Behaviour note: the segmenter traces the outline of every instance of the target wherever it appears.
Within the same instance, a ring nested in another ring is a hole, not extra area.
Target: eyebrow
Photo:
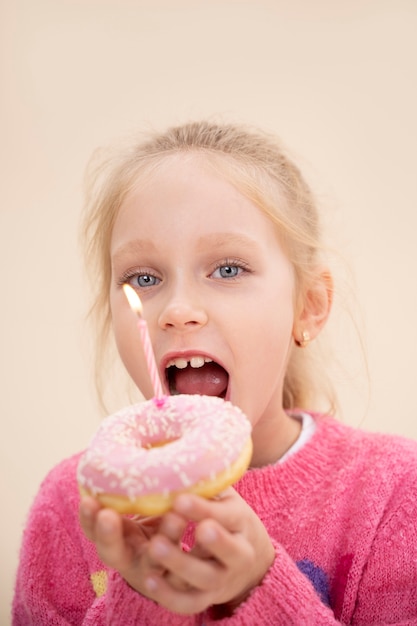
[[[196,239],[196,247],[202,247],[207,246],[214,249],[232,245],[249,249],[253,249],[260,246],[257,241],[247,236],[236,233],[212,233],[200,237]],[[148,239],[136,239],[130,241],[116,249],[112,255],[112,262],[123,261],[126,256],[131,256],[140,253],[157,253],[157,248],[152,240]]]
[[[148,253],[156,251],[156,247],[151,239],[136,239],[128,242],[122,245],[116,249],[114,253],[111,255],[113,262],[120,260],[127,256],[134,255],[138,253]]]
[[[209,245],[214,248],[223,247],[229,245],[234,245],[246,248],[260,247],[257,241],[245,235],[234,233],[213,233],[211,234],[202,236],[196,240],[197,246],[205,245]]]

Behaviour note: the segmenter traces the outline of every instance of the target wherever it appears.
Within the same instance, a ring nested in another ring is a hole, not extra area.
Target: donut
[[[240,478],[249,466],[252,454],[251,424],[242,411],[231,403],[218,397],[180,394],[156,398],[126,407],[104,419],[78,463],[77,478],[81,494],[94,496],[103,505],[124,514],[161,515],[171,508],[174,499],[179,493],[190,492],[206,498],[212,498]]]

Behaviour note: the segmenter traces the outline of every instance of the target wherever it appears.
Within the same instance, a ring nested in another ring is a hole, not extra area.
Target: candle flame
[[[123,286],[123,289],[129,303],[129,304],[133,311],[135,311],[137,315],[142,315],[143,307],[139,297],[133,288],[129,285],[125,283]]]

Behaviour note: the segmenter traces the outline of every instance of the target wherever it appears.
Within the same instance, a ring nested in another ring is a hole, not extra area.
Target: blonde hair
[[[206,164],[232,183],[243,194],[268,215],[275,227],[295,270],[297,292],[302,294],[311,280],[318,265],[321,252],[319,217],[313,195],[297,166],[286,154],[279,142],[262,131],[238,125],[199,121],[169,128],[164,132],[130,140],[113,150],[99,151],[93,156],[86,173],[86,197],[83,230],[87,267],[91,273],[95,294],[90,313],[96,325],[96,382],[99,398],[103,397],[102,369],[110,337],[111,317],[109,298],[111,276],[110,243],[113,226],[123,200],[138,182],[139,177],[148,175],[169,157],[184,153],[202,155]],[[317,365],[313,357],[313,345],[306,350],[293,350],[285,377],[283,396],[284,409],[312,408],[317,396],[323,397],[323,376],[316,384]],[[332,410],[335,405],[334,394],[328,384],[324,394]]]

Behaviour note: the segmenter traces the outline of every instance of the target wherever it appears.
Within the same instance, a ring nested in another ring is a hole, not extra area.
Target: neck
[[[276,463],[298,439],[301,431],[301,422],[281,410],[279,414],[274,417],[268,418],[264,417],[257,423],[252,432],[253,448],[254,450],[251,463],[251,467],[262,467],[267,465]]]

